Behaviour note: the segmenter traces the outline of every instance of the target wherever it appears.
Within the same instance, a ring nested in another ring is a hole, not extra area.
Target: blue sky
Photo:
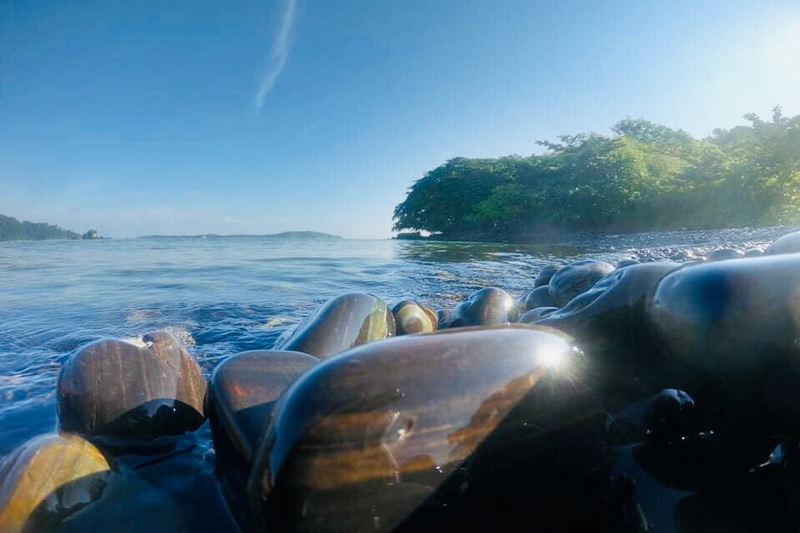
[[[634,1],[308,0],[241,1],[179,0],[0,0],[0,213],[120,238],[146,234],[267,233],[294,230],[326,231],[353,238],[383,238],[391,236],[391,213],[414,181],[452,156],[487,157],[538,152],[536,141],[584,131],[605,132],[622,117],[644,118],[703,137],[714,129],[745,123],[741,115],[752,111],[766,118],[776,103],[790,116],[800,114],[800,3],[795,1],[713,0]]]

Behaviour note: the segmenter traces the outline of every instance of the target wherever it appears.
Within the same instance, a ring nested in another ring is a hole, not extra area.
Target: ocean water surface
[[[529,246],[501,244],[447,243],[426,241],[292,240],[252,237],[188,237],[85,241],[0,242],[0,459],[29,438],[56,429],[55,386],[60,367],[70,354],[86,343],[106,337],[132,338],[157,329],[167,329],[184,341],[208,374],[220,360],[245,350],[269,349],[284,330],[290,329],[327,299],[352,291],[369,292],[392,304],[411,297],[437,308],[449,307],[475,290],[488,286],[503,287],[515,296],[531,289],[537,272],[545,265],[591,257],[614,261],[628,256],[645,260],[670,257],[676,250],[690,249],[700,254],[723,246],[747,247],[767,244],[793,228],[764,228],[701,232],[681,232],[574,238],[561,244]]]

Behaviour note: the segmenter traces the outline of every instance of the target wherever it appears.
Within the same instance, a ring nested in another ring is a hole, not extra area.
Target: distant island
[[[406,199],[394,209],[394,229],[399,239],[461,240],[530,243],[562,238],[563,234],[630,233],[653,230],[722,228],[795,224],[800,220],[800,116],[787,117],[775,106],[770,120],[763,120],[753,113],[743,116],[749,124],[714,130],[711,136],[698,140],[686,132],[639,119],[623,119],[612,127],[612,135],[589,133],[558,136],[558,142],[539,141],[545,152],[525,157],[517,155],[495,158],[452,158],[411,184]]]
[[[16,218],[3,215],[0,215],[0,241],[44,240],[64,240],[97,239],[101,238],[96,230],[90,230],[82,235],[73,231],[64,229],[58,226],[45,223],[38,223],[26,221],[20,221]]]
[[[319,240],[341,240],[341,236],[321,232],[307,231],[289,231],[275,234],[230,234],[226,235],[212,234],[186,235],[148,235],[137,237],[141,239],[154,239],[185,238],[216,239],[223,238],[255,238],[262,239],[266,238],[275,239]]]

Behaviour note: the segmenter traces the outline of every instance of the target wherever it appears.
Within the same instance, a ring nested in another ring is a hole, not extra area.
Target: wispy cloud
[[[253,106],[256,113],[263,107],[266,98],[274,86],[285,66],[289,51],[289,42],[290,36],[294,23],[297,0],[287,0],[285,8],[278,33],[272,47],[270,63],[259,85],[253,101]]]

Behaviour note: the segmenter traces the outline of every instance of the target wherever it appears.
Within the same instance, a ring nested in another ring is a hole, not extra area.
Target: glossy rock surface
[[[771,415],[782,421],[782,425],[795,428],[800,421],[800,414],[795,397],[800,385],[800,350],[796,341],[800,335],[800,255],[790,254],[698,265],[672,272],[662,280],[653,296],[648,313],[661,342],[676,367],[683,369],[687,378],[698,382],[693,389],[685,389],[694,397],[712,395],[719,403],[719,409],[730,412],[731,420],[769,425]]]
[[[432,332],[438,328],[438,315],[435,311],[428,307],[411,300],[405,300],[400,302],[393,307],[392,312],[395,318],[397,335]]]
[[[559,377],[561,370],[576,380],[582,370],[569,364],[576,356],[567,338],[551,331],[517,325],[503,327],[458,329],[381,341],[348,351],[322,363],[294,383],[278,403],[272,423],[259,450],[249,488],[258,523],[279,530],[317,531],[392,530],[447,480],[520,402],[543,383]]]
[[[602,277],[614,270],[614,266],[603,261],[591,260],[583,260],[566,265],[553,275],[549,284],[549,291],[555,306],[562,307],[575,297],[591,288]]]
[[[63,430],[87,435],[117,438],[152,438],[178,434],[196,429],[204,421],[203,406],[206,389],[206,381],[198,364],[175,337],[164,331],[144,336],[145,348],[119,340],[104,340],[89,344],[71,357],[63,366],[58,382],[58,401],[59,421]]]
[[[596,283],[591,289],[575,298],[564,307],[537,321],[536,324],[553,327],[571,334],[588,349],[593,357],[600,358],[604,364],[626,372],[633,366],[643,363],[655,354],[655,350],[648,347],[649,341],[646,329],[645,304],[649,294],[663,277],[681,265],[671,262],[657,262],[632,265],[612,272]]]
[[[395,335],[395,320],[385,302],[379,298],[365,293],[349,293],[328,301],[294,330],[290,337],[277,343],[275,348],[282,350],[303,352],[319,358],[325,358],[358,345]]]
[[[215,369],[210,382],[209,401],[214,414],[211,420],[213,426],[226,434],[246,462],[250,462],[257,439],[270,422],[273,405],[292,382],[319,362],[315,357],[299,352],[268,350],[240,353],[226,360]]]
[[[516,302],[505,290],[497,288],[485,288],[474,293],[468,298],[457,305],[451,312],[448,328],[471,326],[487,326],[508,324],[516,319],[517,311]]]
[[[95,446],[78,436],[65,434],[52,434],[38,437],[21,446],[0,465],[0,531],[7,533],[26,531],[39,531],[58,524],[65,518],[100,498],[105,488],[111,468],[106,459]]]

